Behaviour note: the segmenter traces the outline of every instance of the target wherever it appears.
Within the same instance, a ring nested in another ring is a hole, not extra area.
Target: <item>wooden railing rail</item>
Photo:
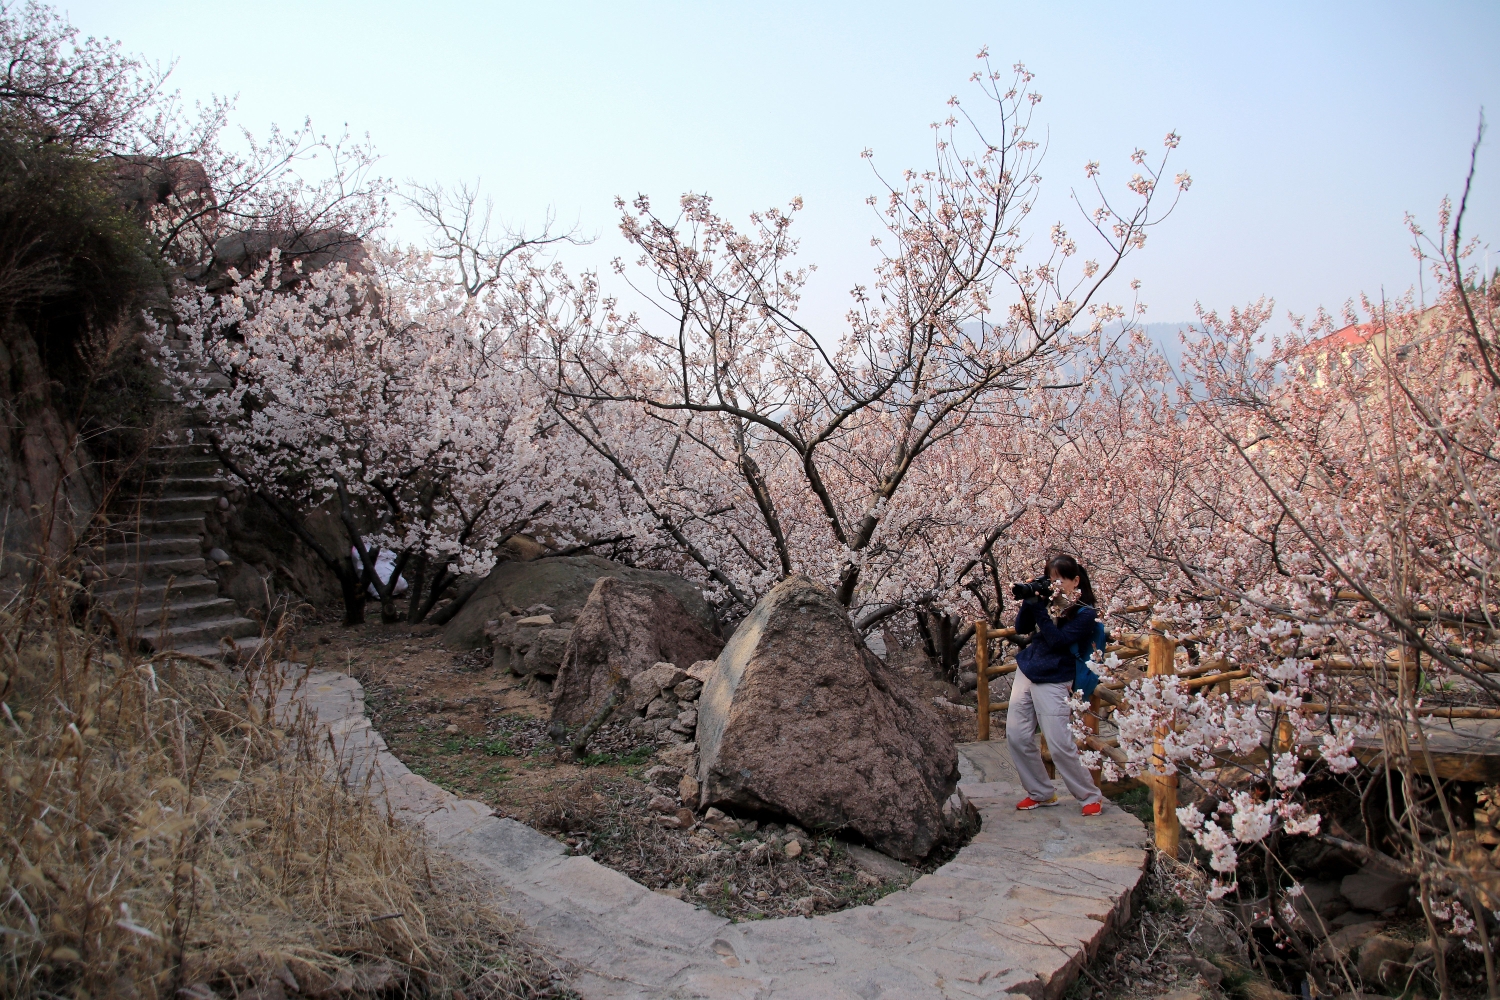
[[[1232,682],[1252,676],[1248,670],[1236,669],[1223,656],[1207,656],[1179,671],[1176,662],[1177,647],[1185,643],[1201,643],[1221,633],[1211,629],[1187,635],[1170,635],[1167,622],[1152,619],[1149,632],[1113,635],[1106,649],[1125,661],[1146,658],[1146,676],[1178,676],[1183,689],[1215,688],[1228,695]],[[989,681],[1017,670],[1015,663],[990,666],[990,640],[1015,636],[1014,628],[993,629],[986,620],[975,623],[978,724],[978,740],[990,740],[990,715],[1008,710],[1009,701],[991,704]],[[1178,774],[1148,774],[1141,779],[1152,789],[1156,847],[1175,858],[1181,836],[1176,811],[1178,800]],[[1101,683],[1095,689],[1092,711],[1084,716],[1085,728],[1092,729],[1083,744],[1123,766],[1128,759],[1116,740],[1107,740],[1097,735],[1103,705],[1124,709],[1125,698],[1115,685]],[[1412,668],[1397,655],[1381,660],[1326,653],[1312,658],[1317,669],[1331,673],[1377,672],[1383,669],[1401,675],[1402,684],[1411,684]],[[1415,709],[1419,717],[1435,719],[1500,720],[1500,709],[1464,706],[1426,706]],[[1370,714],[1370,706],[1305,702],[1297,710],[1303,713],[1355,716]],[[1166,761],[1165,742],[1167,731],[1165,726],[1154,735],[1152,762],[1158,771]],[[1291,749],[1293,727],[1284,718],[1272,740],[1277,750]],[[1340,593],[1339,600],[1356,600],[1358,595]]]

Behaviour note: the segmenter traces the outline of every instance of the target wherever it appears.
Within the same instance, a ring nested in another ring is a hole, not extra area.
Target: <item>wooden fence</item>
[[[1179,676],[1184,689],[1214,687],[1227,695],[1233,681],[1250,676],[1247,671],[1235,669],[1225,660],[1210,657],[1179,671],[1176,660],[1179,644],[1211,638],[1206,633],[1168,638],[1166,623],[1153,619],[1149,633],[1118,635],[1105,651],[1117,653],[1124,663],[1145,658],[1147,676]],[[1016,671],[1016,664],[990,666],[990,640],[1014,637],[1014,628],[992,629],[986,621],[976,621],[976,652],[978,740],[990,740],[990,715],[1008,709],[1009,701],[991,705],[989,681]],[[1147,774],[1140,779],[1152,789],[1156,847],[1176,857],[1180,834],[1176,811],[1178,803],[1178,776]],[[1314,658],[1319,670],[1331,673],[1367,673],[1384,668],[1396,675],[1403,692],[1409,696],[1417,671],[1414,655],[1404,650],[1385,663],[1352,660],[1335,654]],[[1084,728],[1091,731],[1083,745],[1101,753],[1123,767],[1127,757],[1117,744],[1099,737],[1099,721],[1112,709],[1122,708],[1125,700],[1118,689],[1101,682],[1091,700],[1091,711],[1084,716]],[[1500,758],[1484,749],[1458,748],[1452,753],[1445,752],[1427,764],[1438,778],[1490,776],[1500,770]],[[1478,707],[1418,707],[1415,716],[1451,720],[1500,720],[1500,710]],[[1305,702],[1300,710],[1308,713],[1351,716],[1371,713],[1373,707]],[[1289,719],[1282,717],[1273,739],[1273,749],[1279,753],[1292,749],[1293,729]],[[1384,747],[1368,747],[1355,752],[1368,763],[1387,759]],[[1152,750],[1155,762],[1165,761],[1163,741],[1168,733],[1162,728]],[[1484,758],[1477,767],[1475,757]]]

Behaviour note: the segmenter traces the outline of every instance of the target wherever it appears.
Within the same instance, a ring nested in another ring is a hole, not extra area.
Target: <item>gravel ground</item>
[[[844,844],[830,838],[815,838],[795,827],[770,824],[720,822],[718,832],[705,822],[668,828],[662,819],[678,821],[678,815],[663,810],[680,805],[670,791],[633,778],[600,778],[578,782],[568,792],[539,803],[527,819],[539,829],[556,835],[576,854],[589,856],[654,890],[689,901],[734,920],[826,912],[866,903],[906,886],[922,872],[916,868],[883,877],[860,868]]]

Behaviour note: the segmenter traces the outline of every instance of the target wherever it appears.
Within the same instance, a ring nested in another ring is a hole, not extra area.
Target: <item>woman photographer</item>
[[[1057,555],[1048,561],[1046,578],[1012,588],[1018,598],[1024,598],[1015,623],[1017,636],[1035,633],[1017,656],[1018,670],[1012,690],[1007,717],[1007,742],[1022,784],[1029,794],[1016,805],[1022,811],[1060,803],[1039,753],[1036,734],[1039,727],[1047,742],[1055,769],[1074,798],[1083,802],[1083,816],[1096,816],[1102,812],[1102,796],[1080,759],[1069,726],[1069,701],[1075,677],[1077,649],[1092,644],[1097,617],[1094,594],[1086,570],[1070,555]]]

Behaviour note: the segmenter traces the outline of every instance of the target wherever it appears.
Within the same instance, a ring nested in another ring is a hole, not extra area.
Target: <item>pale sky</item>
[[[371,134],[388,177],[447,183],[480,178],[508,220],[535,227],[550,209],[598,242],[563,253],[572,267],[599,267],[625,251],[612,199],[644,192],[665,209],[685,190],[706,191],[732,218],[802,195],[802,258],[819,266],[802,311],[820,329],[836,335],[852,284],[867,281],[873,219],[863,198],[877,189],[860,151],[869,146],[885,172],[929,162],[932,121],[945,116],[948,95],[968,96],[975,53],[986,44],[999,67],[1023,60],[1035,73],[1051,149],[1042,169],[1046,199],[1033,219],[1040,241],[1052,221],[1078,222],[1066,191],[1082,183],[1084,162],[1101,160],[1106,182],[1124,183],[1135,144],[1156,152],[1169,129],[1183,136],[1172,167],[1194,176],[1192,191],[1124,273],[1143,280],[1150,321],[1187,320],[1196,301],[1217,310],[1272,295],[1281,314],[1338,306],[1363,291],[1400,293],[1418,280],[1402,218],[1407,210],[1431,222],[1442,196],[1460,192],[1481,106],[1500,120],[1500,3],[1481,3],[957,3],[634,3],[284,2],[214,5],[185,0],[65,0],[60,6],[85,33],[109,36],[149,59],[178,60],[173,79],[186,98],[238,94],[238,121],[254,130],[311,116],[319,129]],[[1466,230],[1500,246],[1500,131],[1493,131],[1480,157]]]

